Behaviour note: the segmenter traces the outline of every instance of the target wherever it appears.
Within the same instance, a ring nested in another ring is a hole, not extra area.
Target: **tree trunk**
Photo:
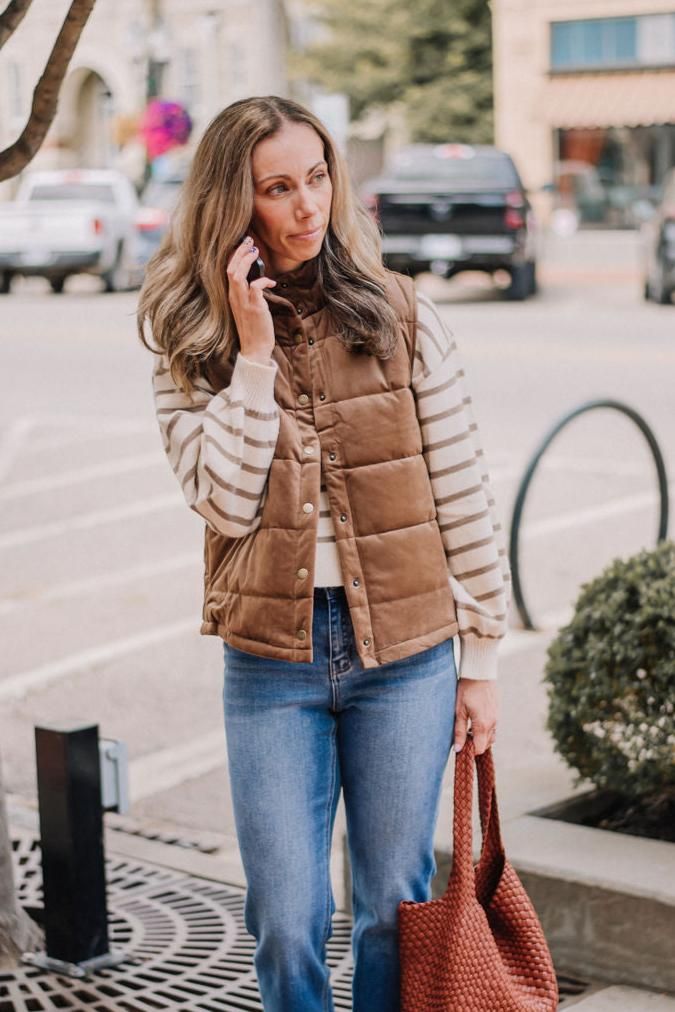
[[[17,965],[18,958],[23,952],[32,950],[41,946],[42,933],[38,927],[28,916],[19,905],[16,898],[13,870],[11,845],[9,835],[9,829],[2,777],[2,771],[0,765],[0,969],[9,968]]]

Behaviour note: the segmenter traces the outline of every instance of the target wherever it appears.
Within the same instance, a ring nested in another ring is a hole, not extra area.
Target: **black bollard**
[[[46,954],[26,954],[26,960],[43,968],[79,977],[92,970],[121,963],[123,956],[111,954],[109,949],[98,725],[55,725],[35,728],[39,813],[42,860]]]

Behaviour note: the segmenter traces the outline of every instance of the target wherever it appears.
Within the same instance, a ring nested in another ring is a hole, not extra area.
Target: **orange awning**
[[[564,128],[595,128],[644,126],[669,123],[675,124],[675,68],[662,71],[643,71],[635,72],[557,75],[548,79],[541,93],[541,113],[550,126]]]

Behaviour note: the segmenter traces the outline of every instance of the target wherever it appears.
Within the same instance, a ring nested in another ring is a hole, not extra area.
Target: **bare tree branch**
[[[25,16],[32,3],[32,0],[12,0],[0,16],[0,49],[11,36]]]
[[[30,117],[19,138],[11,145],[0,153],[0,181],[10,178],[18,174],[32,159],[40,147],[57,111],[59,91],[78,41],[96,0],[73,0],[49,57],[44,71],[34,91]]]

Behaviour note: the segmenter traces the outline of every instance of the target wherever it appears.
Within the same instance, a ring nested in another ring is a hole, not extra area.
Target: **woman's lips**
[[[313,231],[295,235],[290,238],[306,241],[312,240],[318,237],[321,231],[321,227],[319,226]]]

